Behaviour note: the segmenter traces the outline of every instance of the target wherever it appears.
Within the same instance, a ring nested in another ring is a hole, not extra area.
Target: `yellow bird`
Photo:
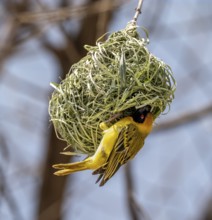
[[[53,165],[53,168],[61,169],[53,174],[61,176],[70,174],[74,172],[90,169],[93,170],[93,174],[99,174],[99,177],[96,182],[99,182],[101,179],[100,186],[104,185],[117,171],[120,167],[120,166],[124,164],[129,160],[133,159],[134,157],[143,146],[144,145],[144,141],[148,134],[151,132],[154,119],[152,114],[150,111],[150,106],[145,106],[145,107],[135,110],[132,114],[121,119],[113,125],[111,127],[107,127],[105,123],[101,123],[100,127],[103,131],[103,137],[98,148],[93,156],[87,158],[83,161],[65,164],[59,164]]]

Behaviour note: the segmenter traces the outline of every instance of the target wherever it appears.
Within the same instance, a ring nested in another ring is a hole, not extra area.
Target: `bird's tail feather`
[[[89,169],[90,158],[87,159],[83,161],[71,163],[63,164],[57,164],[53,165],[53,168],[58,169],[60,170],[58,172],[57,170],[54,174],[58,176],[62,176],[70,174],[74,172],[81,171],[88,169]]]

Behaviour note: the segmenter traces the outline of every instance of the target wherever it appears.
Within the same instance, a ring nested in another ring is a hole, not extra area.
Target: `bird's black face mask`
[[[137,109],[133,112],[135,113],[132,113],[133,120],[138,123],[143,123],[148,113],[150,112],[151,108],[149,105],[146,106],[139,109]]]

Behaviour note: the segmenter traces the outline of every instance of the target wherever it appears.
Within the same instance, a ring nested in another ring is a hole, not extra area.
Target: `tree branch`
[[[47,21],[48,23],[51,22],[63,21],[66,19],[81,18],[85,16],[98,14],[110,11],[112,11],[123,3],[127,1],[126,0],[122,0],[122,1],[118,0],[114,0],[111,4],[107,4],[105,3],[109,0],[103,0],[82,6],[74,7],[62,7],[58,9],[54,10],[48,10],[36,12],[27,12],[21,13],[15,17],[21,23],[30,23],[43,22]]]
[[[135,8],[136,12],[133,18],[133,22],[136,23],[139,15],[141,14],[141,10],[143,2],[143,0],[139,0],[137,8],[136,9]]]
[[[134,195],[134,184],[131,167],[131,163],[129,161],[125,167],[125,177],[127,197],[126,198],[128,208],[131,219],[132,220],[142,220],[147,219],[147,217],[144,212],[142,208],[138,203]]]
[[[168,129],[172,129],[176,128],[185,124],[191,123],[201,119],[206,116],[212,114],[212,105],[208,105],[210,106],[206,106],[201,109],[194,112],[184,114],[184,115],[179,116],[179,117],[166,122],[160,124],[154,128],[154,132],[160,132]]]

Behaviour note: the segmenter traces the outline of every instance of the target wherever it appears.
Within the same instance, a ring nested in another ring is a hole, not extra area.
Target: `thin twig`
[[[143,0],[139,0],[137,8],[135,9],[136,11],[135,16],[134,14],[133,22],[136,23],[138,18],[139,14],[141,14],[141,7],[142,9]]]

